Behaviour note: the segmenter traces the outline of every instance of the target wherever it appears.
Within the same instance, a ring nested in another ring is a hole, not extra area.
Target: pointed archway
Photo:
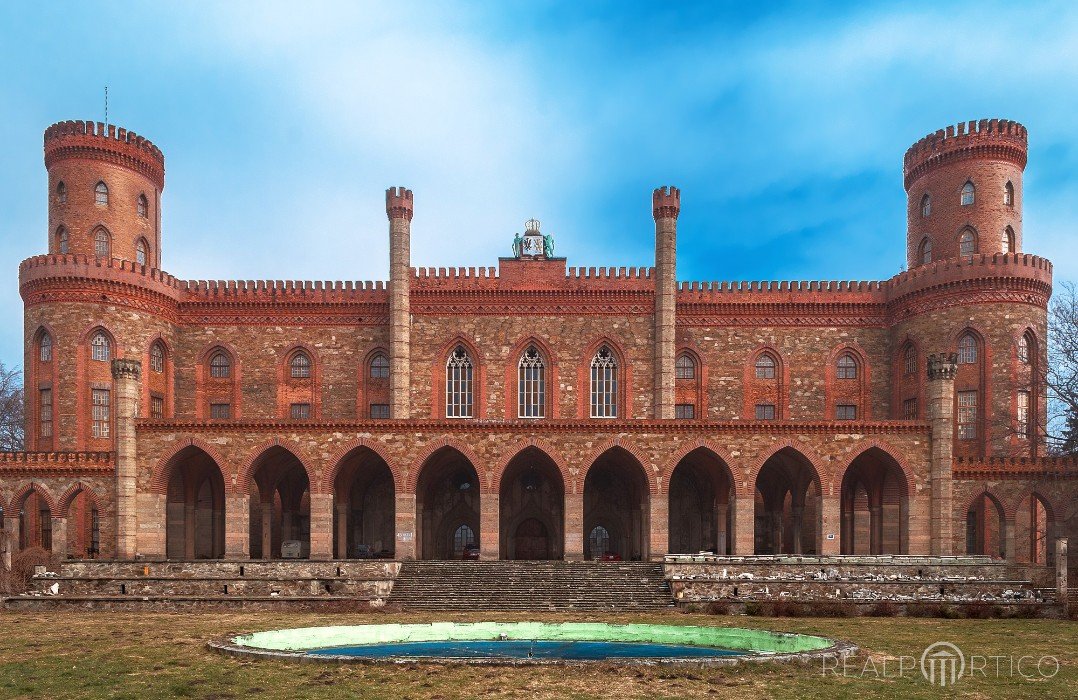
[[[334,551],[339,559],[378,557],[393,558],[395,549],[395,490],[392,472],[384,459],[368,447],[361,446],[350,451],[339,463],[334,481]]]
[[[1003,559],[1006,555],[1005,516],[1003,506],[995,496],[986,491],[975,497],[966,512],[966,554],[984,555]]]
[[[669,489],[669,553],[696,553],[705,551],[729,555],[733,550],[733,515],[734,481],[729,467],[723,459],[706,447],[699,447],[681,459],[671,474]]]
[[[417,528],[417,553],[420,559],[434,560],[461,559],[479,545],[480,521],[480,481],[475,467],[464,454],[452,447],[447,446],[435,451],[422,465],[416,487],[416,512],[420,522]]]
[[[592,463],[585,477],[583,493],[584,507],[584,555],[586,559],[596,559],[608,554],[627,560],[646,560],[649,555],[649,542],[650,492],[647,476],[643,466],[630,452],[620,447],[613,447],[602,454]]]
[[[250,495],[250,543],[251,557],[256,559],[305,558],[310,556],[310,484],[307,472],[299,458],[286,448],[276,445],[266,450],[252,462],[248,487]]]
[[[521,451],[510,460],[502,475],[499,494],[500,522],[500,558],[505,559],[543,560],[564,558],[564,484],[561,474],[553,460],[542,450],[533,446]]]
[[[225,542],[225,494],[224,481],[219,466],[209,454],[195,446],[188,446],[175,455],[170,461],[167,483],[166,500],[166,556],[170,559],[184,560],[221,558],[224,554]]]
[[[771,456],[757,474],[755,486],[754,550],[756,554],[818,554],[821,550],[822,489],[818,473],[808,458],[794,447],[785,447]]]
[[[908,490],[905,474],[894,457],[878,447],[872,447],[862,453],[851,462],[843,477],[841,489],[841,554],[859,555],[908,554],[908,521],[909,513]]]

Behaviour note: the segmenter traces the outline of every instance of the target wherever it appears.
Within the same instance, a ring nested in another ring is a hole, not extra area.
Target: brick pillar
[[[317,560],[329,560],[333,558],[333,494],[313,493],[310,496],[310,558]]]
[[[1065,612],[1069,603],[1068,596],[1068,539],[1062,537],[1055,540],[1055,556],[1056,578],[1057,597]]]
[[[841,499],[837,496],[826,495],[819,499],[821,511],[818,521],[821,529],[819,536],[820,542],[820,549],[819,554],[826,555],[837,555],[841,553],[841,543],[839,539],[842,533],[840,529],[843,525],[841,513]],[[837,536],[831,539],[827,538],[829,534]]]
[[[870,513],[870,554],[875,555],[882,554],[883,520],[882,505],[874,505],[869,507]]]
[[[999,535],[1001,539],[1003,548],[1004,559],[1009,562],[1014,562],[1016,553],[1016,529],[1015,518],[1001,518],[1001,531]]]
[[[954,380],[957,368],[957,354],[931,354],[928,359],[927,408],[927,417],[931,427],[931,446],[929,471],[931,499],[930,516],[931,552],[935,555],[951,555],[953,551],[952,524],[952,479],[954,424],[953,408],[954,394]]]
[[[500,543],[500,498],[498,493],[482,493],[480,497],[480,529],[479,536],[480,558],[484,560],[495,560],[499,559]]]
[[[650,531],[649,536],[650,541],[647,549],[650,559],[661,561],[669,550],[669,505],[668,496],[657,494],[652,494],[650,500],[649,526]]]
[[[395,560],[412,560],[417,559],[417,536],[416,529],[417,519],[415,494],[399,493],[395,495]]]
[[[137,551],[137,464],[135,424],[141,392],[140,387],[141,364],[139,360],[125,359],[114,359],[111,365],[115,395],[116,457],[116,507],[117,511],[116,532],[116,558],[122,560],[134,559]]]
[[[658,419],[674,419],[675,383],[676,236],[676,225],[680,207],[680,191],[674,187],[664,187],[653,190],[653,213],[656,231],[655,275],[654,350],[653,366],[654,370],[654,417]]]
[[[260,516],[262,523],[261,531],[262,547],[262,559],[269,560],[274,558],[272,543],[273,509],[272,494],[270,494],[271,501],[261,500]]]
[[[564,556],[567,561],[580,561],[584,559],[584,534],[583,495],[579,493],[566,493],[564,498],[565,504],[565,528]]]
[[[137,550],[143,558],[164,559],[166,555],[166,526],[167,508],[165,495],[156,493],[138,493],[137,498],[139,515],[138,520],[139,532]]]
[[[716,518],[717,524],[716,531],[717,535],[715,543],[716,552],[721,555],[726,554],[728,551],[731,534],[728,530],[728,517],[729,507],[727,503],[720,503],[716,504]]]
[[[18,520],[14,517],[4,517],[0,523],[4,527],[0,532],[0,566],[5,571],[10,571],[12,554],[18,542],[16,529],[18,526]]]
[[[734,542],[733,553],[740,556],[751,555],[755,553],[755,503],[752,495],[743,495],[735,498],[733,505],[734,511]]]
[[[246,559],[250,557],[250,496],[246,494],[226,496],[225,503],[225,558],[230,559]]]
[[[350,504],[345,502],[335,504],[336,556],[337,559],[345,559],[349,558],[348,545],[348,516],[350,508]]]
[[[58,558],[62,561],[67,559],[68,552],[67,529],[67,517],[52,517],[51,521],[52,541],[52,545],[51,550],[54,556]],[[76,553],[77,558],[85,558],[86,552]]]
[[[410,417],[410,281],[411,277],[410,256],[410,224],[413,214],[413,196],[411,191],[404,188],[391,188],[386,191],[386,210],[390,226],[390,272],[389,293],[390,315],[390,380],[391,390],[390,405],[391,417],[395,419],[406,419]]]

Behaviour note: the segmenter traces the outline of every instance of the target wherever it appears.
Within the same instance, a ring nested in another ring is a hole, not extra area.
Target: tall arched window
[[[1015,252],[1014,239],[1014,230],[1009,226],[1007,226],[1004,231],[1001,238],[1001,249],[1004,254],[1008,253]]]
[[[66,228],[62,226],[60,226],[57,231],[56,235],[57,241],[57,253],[66,255],[69,251],[69,234]]]
[[[965,228],[960,235],[960,256],[965,257],[973,256],[976,252],[976,237],[974,233],[970,228]]]
[[[147,265],[147,245],[145,240],[140,238],[136,244],[136,262],[140,265]]]
[[[858,374],[858,369],[856,361],[851,354],[845,352],[838,360],[836,370],[838,379],[856,379]]]
[[[231,362],[229,357],[224,351],[218,351],[210,358],[210,374],[211,378],[229,378],[231,374]]]
[[[108,189],[103,181],[99,181],[95,187],[95,203],[98,205],[108,205]]]
[[[472,528],[465,524],[462,524],[455,530],[453,546],[455,555],[462,556],[466,547],[474,547],[476,543],[475,534]]]
[[[931,240],[926,236],[922,241],[919,247],[918,258],[921,262],[921,264],[929,264],[932,260],[932,247]]]
[[[1029,339],[1027,334],[1023,334],[1019,339],[1017,345],[1017,357],[1020,362],[1024,364],[1029,364],[1030,360],[1030,355],[1029,350],[1030,344]]]
[[[616,358],[607,345],[602,345],[591,361],[590,370],[590,390],[591,418],[617,418],[618,370]]]
[[[42,362],[49,362],[52,358],[52,340],[49,333],[43,331],[40,337],[39,346],[39,360]]]
[[[696,374],[695,369],[695,363],[692,357],[686,354],[682,354],[677,357],[675,363],[675,379],[690,380],[695,379]]]
[[[774,379],[776,376],[776,362],[773,356],[765,352],[760,355],[756,360],[755,365],[755,375],[757,379]]]
[[[921,204],[921,214],[922,218],[928,217],[931,213],[931,196],[927,193],[922,197]]]
[[[311,361],[307,354],[301,351],[296,353],[293,357],[290,364],[290,373],[292,378],[310,378],[311,374]]]
[[[917,357],[915,348],[911,345],[906,348],[904,357],[905,373],[907,375],[915,375],[917,371]]]
[[[142,218],[148,218],[148,200],[144,194],[140,194],[137,199],[137,214]]]
[[[56,194],[58,203],[62,204],[66,203],[67,199],[67,191],[65,183],[61,181],[57,183],[56,190]]]
[[[529,346],[520,359],[518,365],[518,418],[544,418],[546,393],[545,388],[545,364],[542,356],[534,346]]]
[[[99,331],[91,338],[91,359],[97,361],[108,362],[111,357],[111,350],[110,341],[107,335],[103,331]]]
[[[975,187],[971,181],[967,181],[963,186],[961,192],[960,202],[962,206],[965,206],[974,204],[975,198]]]
[[[111,256],[110,236],[107,230],[103,228],[99,228],[95,230],[94,241],[94,248],[95,256],[101,258],[107,258]]]
[[[977,342],[975,337],[970,333],[966,333],[960,339],[958,345],[958,364],[973,364],[977,362]]]
[[[160,373],[164,371],[164,358],[165,354],[163,346],[160,342],[156,342],[151,346],[150,353],[150,367],[153,372]]]
[[[370,378],[375,379],[385,379],[389,377],[390,371],[390,363],[388,358],[383,353],[378,353],[371,359],[369,373]]]
[[[1004,189],[1003,201],[1006,206],[1014,206],[1014,197],[1015,193],[1013,184],[1008,181],[1005,186]]]
[[[467,351],[463,345],[458,345],[450,355],[446,365],[446,418],[471,418],[473,410],[473,363]]]
[[[595,526],[589,534],[589,547],[590,553],[593,559],[598,559],[610,550],[610,537],[609,532],[604,526]]]

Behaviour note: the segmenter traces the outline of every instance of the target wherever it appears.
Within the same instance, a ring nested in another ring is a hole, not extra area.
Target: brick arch
[[[40,321],[31,337],[34,347],[36,353],[43,333],[47,333],[51,338],[53,345],[53,352],[55,357],[58,340],[56,333],[51,325],[46,321]]]
[[[655,496],[659,494],[659,486],[654,470],[650,468],[650,461],[640,448],[631,441],[620,437],[615,437],[602,443],[597,447],[581,462],[583,468],[578,471],[573,493],[578,493],[582,494],[587,475],[593,467],[596,461],[605,453],[615,448],[619,448],[629,453],[638,463],[644,474],[647,481],[650,495]]]
[[[871,385],[871,370],[868,360],[868,354],[859,344],[851,340],[835,346],[829,353],[825,367],[825,417],[830,420],[834,418],[834,410],[836,395],[836,387],[839,381],[837,374],[837,362],[843,356],[848,354],[853,358],[857,368],[856,386],[857,390],[857,421],[871,420],[871,399],[869,389]]]
[[[59,499],[57,503],[57,517],[67,517],[69,508],[74,499],[79,493],[83,493],[92,502],[96,509],[101,510],[102,505],[102,500],[94,490],[89,486],[80,481],[69,487]]]
[[[79,338],[79,345],[84,345],[88,348],[93,337],[98,330],[103,331],[110,341],[111,359],[122,357],[115,335],[103,322],[93,321],[82,333]]]
[[[9,516],[5,510],[5,517],[17,517],[17,511],[21,509],[29,495],[34,492],[38,493],[45,501],[52,517],[58,517],[58,512],[56,500],[46,486],[38,482],[30,481],[14,492],[10,501],[11,516]]]
[[[771,458],[783,450],[789,448],[800,454],[809,464],[813,471],[822,496],[828,496],[833,495],[833,481],[831,471],[826,462],[816,451],[801,441],[794,439],[784,439],[768,447],[756,464],[752,467],[746,475],[746,484],[747,494],[754,492],[756,482],[762,469]]]
[[[698,438],[697,440],[680,448],[666,463],[660,471],[660,492],[668,495],[670,481],[674,472],[683,459],[699,449],[707,450],[724,463],[730,475],[734,487],[735,497],[746,496],[745,478],[743,466],[732,458],[728,450],[714,442],[704,438]]]
[[[563,487],[567,493],[573,481],[573,476],[561,453],[552,445],[541,438],[532,437],[519,441],[505,450],[501,458],[493,471],[491,487],[491,493],[500,493],[501,481],[508,466],[516,456],[527,449],[534,448],[540,451],[553,462],[561,475],[563,482]]]
[[[214,461],[221,473],[226,489],[226,494],[230,493],[228,486],[229,482],[226,469],[227,462],[221,456],[215,447],[196,437],[187,437],[177,442],[176,447],[166,456],[159,460],[151,474],[149,489],[151,493],[163,495],[167,494],[168,485],[175,462],[180,453],[189,447],[194,447],[204,452]]]
[[[1013,513],[1009,513],[1004,503],[1004,501],[994,489],[986,485],[974,491],[964,502],[964,505],[957,515],[964,519],[969,511],[974,502],[983,496],[988,496],[989,500],[995,505],[1005,521],[1013,519]]]
[[[215,350],[222,349],[228,353],[233,364],[233,371],[240,362],[240,356],[236,348],[232,344],[225,341],[215,340],[214,342],[208,343],[198,355],[196,361],[196,365],[208,365],[210,359]]]
[[[1008,520],[1012,520],[1017,516],[1018,510],[1022,503],[1025,499],[1035,497],[1040,500],[1045,507],[1048,522],[1056,525],[1062,524],[1062,520],[1057,519],[1058,509],[1053,505],[1051,500],[1045,496],[1043,491],[1039,488],[1032,488],[1022,491],[1010,504],[1009,509],[1005,507],[1004,512]]]
[[[437,452],[444,448],[452,448],[469,460],[475,470],[481,485],[481,494],[487,494],[491,492],[488,484],[484,486],[483,470],[481,468],[482,462],[471,447],[452,438],[443,437],[428,444],[413,462],[405,476],[405,493],[415,494],[419,477],[428,460]]]
[[[320,359],[317,352],[313,346],[304,342],[293,342],[280,356],[281,358],[280,363],[285,370],[290,369],[290,363],[292,358],[297,352],[302,351],[307,355],[312,365],[312,374]]]
[[[226,494],[231,495],[248,495],[248,484],[253,477],[256,463],[271,449],[279,447],[287,451],[299,461],[308,478],[308,487],[312,494],[318,493],[313,489],[322,482],[312,470],[309,459],[303,450],[296,444],[288,440],[280,438],[275,438],[261,444],[251,451],[237,472],[235,480],[230,490],[226,481]]]
[[[399,493],[405,489],[405,479],[396,461],[390,459],[385,450],[384,446],[375,441],[368,438],[357,438],[343,445],[327,462],[330,466],[324,470],[319,489],[320,493],[332,494],[334,490],[334,483],[339,473],[342,462],[355,450],[361,448],[369,449],[384,461],[390,470],[394,483],[394,490]]]
[[[836,484],[840,487],[848,471],[856,460],[874,448],[880,450],[893,460],[902,472],[905,484],[907,498],[915,498],[917,483],[916,474],[900,450],[886,442],[874,437],[856,445],[856,451],[833,476]]]

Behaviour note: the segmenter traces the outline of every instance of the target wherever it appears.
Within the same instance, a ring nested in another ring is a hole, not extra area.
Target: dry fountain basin
[[[582,664],[594,662],[629,664],[686,664],[729,665],[745,662],[771,661],[784,662],[844,657],[858,651],[854,645],[817,636],[729,627],[578,622],[550,623],[528,622],[422,623],[311,627],[257,632],[209,642],[210,648],[229,655],[308,662],[409,663],[417,662],[515,665],[522,664]]]

